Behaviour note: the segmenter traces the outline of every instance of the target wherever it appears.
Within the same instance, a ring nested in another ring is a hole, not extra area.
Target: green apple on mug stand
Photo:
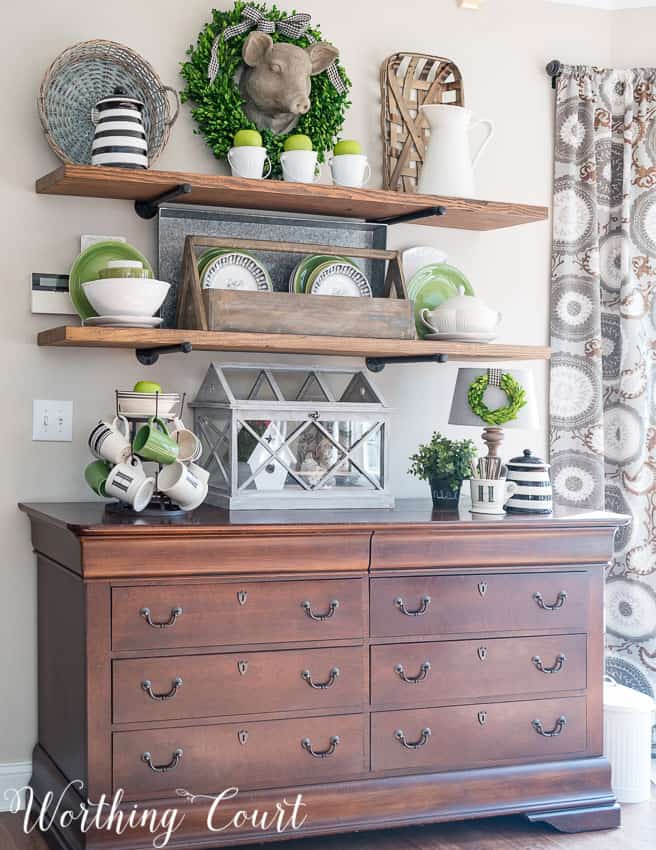
[[[330,163],[333,181],[337,185],[353,188],[361,188],[370,180],[371,170],[366,156],[362,152],[361,145],[355,140],[344,139],[337,142],[333,150],[333,157]]]
[[[265,147],[263,147],[261,134],[256,130],[247,128],[238,130],[233,139],[233,147],[228,151],[227,158],[231,168],[232,176],[253,179],[261,179],[268,176],[271,172],[271,164]],[[268,166],[268,171],[264,174],[265,162]]]
[[[160,384],[151,381],[141,380],[134,385],[133,392],[140,393],[147,393],[151,394],[162,393],[162,389]]]
[[[105,491],[105,486],[107,479],[112,467],[106,460],[96,460],[86,466],[85,473],[85,480],[94,493],[107,499],[108,497]]]
[[[317,165],[317,152],[313,150],[312,140],[305,134],[294,134],[287,137],[284,143],[284,150],[280,157],[284,180],[301,183],[315,183],[319,177]]]

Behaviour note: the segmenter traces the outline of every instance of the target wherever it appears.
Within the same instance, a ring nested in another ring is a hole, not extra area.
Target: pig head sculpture
[[[295,127],[300,116],[308,112],[310,108],[311,77],[324,71],[338,56],[338,48],[323,42],[316,42],[304,49],[289,43],[274,43],[268,34],[254,30],[248,36],[241,51],[245,65],[239,83],[240,90],[245,102],[243,110],[259,129],[270,129],[277,134],[288,133]]]

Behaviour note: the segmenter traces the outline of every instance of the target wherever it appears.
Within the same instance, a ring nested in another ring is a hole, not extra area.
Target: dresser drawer
[[[588,576],[582,572],[523,574],[495,574],[482,576],[478,574],[397,578],[372,578],[371,583],[371,631],[373,636],[439,635],[492,631],[587,629]]]
[[[127,798],[159,796],[183,788],[194,793],[218,793],[231,785],[243,789],[317,783],[361,774],[367,769],[365,716],[356,714],[303,719],[278,720],[250,723],[243,721],[232,724],[115,733],[113,737],[114,789],[124,788]]]
[[[437,770],[464,769],[504,760],[539,760],[567,754],[583,753],[586,748],[586,701],[583,696],[562,699],[525,701],[427,709],[379,712],[372,715],[372,770],[379,771],[429,768]]]
[[[549,694],[555,691],[582,690],[586,689],[586,635],[565,635],[559,636],[525,637],[483,640],[460,640],[382,645],[371,647],[371,676],[372,704],[380,706],[417,706],[463,699],[482,699],[520,694]]]
[[[114,661],[113,669],[114,722],[119,723],[253,714],[304,709],[329,709],[357,707],[369,701],[364,665],[364,650],[359,646],[325,649],[313,649],[131,659]]]
[[[239,644],[362,638],[365,626],[365,579],[323,579],[308,581],[247,581],[196,585],[179,584],[114,588],[112,592],[112,645],[115,650],[133,650]]]

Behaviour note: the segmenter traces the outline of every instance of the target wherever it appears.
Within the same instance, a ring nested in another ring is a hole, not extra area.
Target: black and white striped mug
[[[148,168],[148,145],[143,116],[144,105],[142,101],[126,96],[122,90],[116,89],[112,96],[106,97],[97,102],[92,113],[92,120],[95,125],[95,131],[92,147],[91,165],[136,168]]]

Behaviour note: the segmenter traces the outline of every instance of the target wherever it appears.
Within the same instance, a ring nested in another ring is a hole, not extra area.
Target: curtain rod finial
[[[562,63],[558,60],[551,60],[546,66],[546,71],[549,76],[554,77],[558,76],[561,72],[562,68]]]

